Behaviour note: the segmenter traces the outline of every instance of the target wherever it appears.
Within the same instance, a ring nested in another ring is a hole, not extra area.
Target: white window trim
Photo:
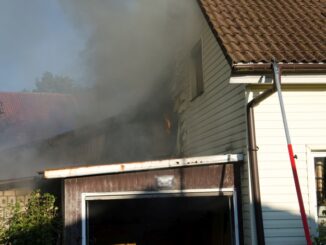
[[[186,196],[217,196],[221,193],[228,194],[232,197],[234,209],[234,218],[235,240],[235,245],[239,245],[239,230],[238,223],[239,225],[238,217],[237,194],[235,188],[215,188],[213,189],[198,189],[176,190],[148,191],[142,191],[120,192],[109,192],[87,193],[81,193],[81,221],[82,225],[81,229],[82,239],[82,245],[87,245],[87,227],[86,202],[90,200],[103,200],[126,199],[131,199],[149,197],[163,197]]]

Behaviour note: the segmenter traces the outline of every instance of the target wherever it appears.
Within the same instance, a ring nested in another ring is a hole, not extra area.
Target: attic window
[[[193,100],[199,96],[204,92],[203,75],[202,54],[202,42],[200,39],[200,41],[196,43],[196,44],[192,50],[191,55],[191,62],[192,64],[191,69],[192,73],[191,82],[191,99]]]

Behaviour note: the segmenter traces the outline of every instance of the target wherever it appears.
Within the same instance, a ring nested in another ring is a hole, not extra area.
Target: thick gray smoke
[[[6,151],[0,154],[0,162],[8,167],[8,172],[0,172],[0,178],[14,178],[33,175],[37,170],[72,165],[105,163],[109,162],[145,160],[172,155],[175,139],[171,135],[171,128],[164,128],[165,117],[171,117],[172,109],[170,83],[176,71],[176,63],[185,54],[190,54],[190,50],[199,38],[201,12],[196,0],[59,0],[65,13],[76,28],[88,38],[87,44],[80,56],[80,61],[83,65],[84,69],[83,77],[90,89],[78,96],[80,115],[78,119],[80,128],[63,135]]]
[[[106,1],[98,0],[93,1],[83,0],[60,0],[65,11],[77,28],[90,36],[84,51],[81,55],[85,69],[84,75],[91,85],[95,85],[94,97],[84,106],[92,112],[91,119],[106,117],[129,110],[147,100],[159,83],[165,83],[168,87],[177,56],[194,43],[194,37],[198,38],[199,24],[198,17],[200,13],[197,1],[193,0],[110,0]],[[155,100],[150,102],[155,104]]]

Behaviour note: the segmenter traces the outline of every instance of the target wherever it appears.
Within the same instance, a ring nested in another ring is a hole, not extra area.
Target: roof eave
[[[282,70],[282,73],[295,74],[326,74],[326,63],[304,63],[306,64],[300,63],[281,63],[279,65]],[[271,67],[271,63],[250,63],[252,64],[244,63],[238,63],[232,65],[232,74],[237,75],[247,75],[264,74],[268,74],[272,73]]]

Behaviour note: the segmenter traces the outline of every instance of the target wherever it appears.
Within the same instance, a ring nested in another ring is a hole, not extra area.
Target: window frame
[[[196,42],[191,51],[190,59],[191,61],[191,70],[190,85],[191,101],[193,101],[197,98],[204,93],[204,86],[203,65],[203,43],[201,38],[200,40]]]
[[[311,207],[305,207],[306,211],[310,210],[309,221],[311,228],[310,227],[311,234],[315,236],[319,236],[318,228],[319,222],[318,210],[317,195],[316,191],[317,191],[316,181],[315,164],[315,158],[321,157],[325,157],[326,159],[326,146],[318,146],[312,147],[307,145],[306,148],[307,155],[308,173],[308,184],[309,202],[309,206]]]

